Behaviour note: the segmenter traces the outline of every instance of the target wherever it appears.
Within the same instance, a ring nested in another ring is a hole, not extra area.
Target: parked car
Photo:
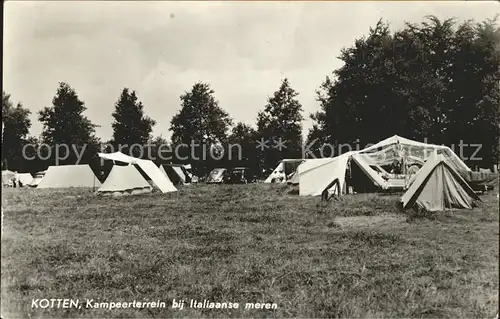
[[[250,172],[249,168],[245,167],[237,167],[232,169],[229,173],[226,178],[225,183],[230,184],[244,184],[251,183],[255,182],[255,178],[250,173]]]

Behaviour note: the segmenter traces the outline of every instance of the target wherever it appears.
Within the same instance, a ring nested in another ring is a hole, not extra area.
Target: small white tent
[[[113,153],[98,153],[99,157],[109,160],[125,163],[137,165],[153,182],[159,189],[162,193],[173,192],[177,191],[177,190],[168,177],[150,160],[145,160],[132,157],[127,155],[120,152]]]
[[[85,164],[86,165],[72,165],[50,166],[46,172],[45,175],[36,188],[44,189],[42,188],[59,188],[82,187],[100,187],[101,184],[93,172],[89,165]]]
[[[428,158],[424,166],[419,170],[407,192],[402,196],[401,201],[405,209],[415,205],[428,211],[442,211],[446,209],[457,208],[463,208],[470,209],[475,205],[475,201],[480,201],[479,197],[446,159],[443,155],[435,153]]]
[[[98,190],[97,193],[103,195],[111,195],[116,196],[138,194],[152,192],[152,187],[144,178],[136,168],[132,165],[122,166],[118,165],[114,165],[106,180]]]

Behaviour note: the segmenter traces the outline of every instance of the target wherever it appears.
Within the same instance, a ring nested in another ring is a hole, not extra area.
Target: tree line
[[[138,148],[130,149],[131,145],[150,144],[156,155],[160,146],[169,145],[171,150],[180,145],[205,145],[194,149],[182,148],[168,159],[156,158],[157,164],[173,163],[192,163],[195,174],[204,175],[214,167],[241,166],[249,167],[255,175],[261,175],[263,169],[273,168],[281,158],[302,158],[304,145],[318,156],[324,143],[334,146],[359,141],[364,144],[377,142],[394,134],[421,141],[425,139],[433,144],[456,145],[460,142],[483,145],[476,156],[482,159],[471,164],[487,167],[499,162],[500,112],[500,29],[494,19],[478,23],[469,21],[458,24],[452,19],[442,21],[434,17],[429,17],[419,24],[406,24],[402,29],[391,32],[388,24],[380,21],[369,31],[368,35],[355,40],[351,46],[343,49],[339,58],[345,63],[324,80],[316,93],[320,111],[310,115],[314,124],[303,143],[302,138],[303,109],[289,80],[283,79],[278,89],[268,97],[267,103],[258,113],[255,128],[243,122],[236,123],[219,104],[209,83],[196,82],[191,89],[180,96],[180,109],[170,121],[171,140],[151,135],[156,121],[145,115],[145,107],[133,89],[124,88],[117,100],[113,114],[113,135],[110,141],[103,141],[95,135],[96,126],[84,114],[86,107],[76,92],[68,83],[60,83],[50,106],[38,111],[38,119],[44,127],[39,138],[29,135],[31,112],[19,102],[15,106],[10,95],[3,91],[2,118],[2,168],[33,173],[55,163],[54,153],[45,148],[35,157],[36,148],[26,148],[26,155],[33,160],[24,159],[22,152],[24,145],[75,145],[79,151],[62,149],[64,159],[59,164],[75,163],[76,158],[100,171],[100,162],[96,154],[106,146],[136,156],[148,157]],[[221,156],[205,156],[210,151]],[[233,144],[238,144],[240,148],[228,148]]]

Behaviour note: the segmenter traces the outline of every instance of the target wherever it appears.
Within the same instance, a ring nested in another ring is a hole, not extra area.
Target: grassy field
[[[5,189],[2,195],[3,218],[2,241],[2,318],[55,317],[314,317],[409,317],[493,318],[498,310],[499,268],[499,223],[497,190],[483,196],[481,208],[430,215],[422,218],[400,212],[396,205],[398,196],[372,194],[347,196],[337,201],[321,203],[318,198],[306,198],[291,194],[286,186],[261,185],[202,185],[187,187],[174,194],[154,194],[117,198],[100,198],[85,190],[67,190]],[[106,301],[159,300],[167,302],[167,308],[121,309],[31,309],[31,301],[37,298],[67,298]],[[240,303],[239,309],[171,309],[172,298]],[[244,309],[245,302],[267,302],[278,304],[277,310]]]

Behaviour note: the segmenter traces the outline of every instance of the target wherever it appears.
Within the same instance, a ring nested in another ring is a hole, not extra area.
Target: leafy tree
[[[54,147],[58,145],[67,145],[70,149],[67,159],[58,163],[63,164],[75,164],[77,158],[72,148],[76,148],[80,150],[85,147],[84,155],[80,164],[89,163],[97,159],[97,152],[99,143],[99,139],[95,136],[95,128],[98,126],[93,124],[83,113],[86,109],[84,102],[80,100],[75,90],[67,83],[61,82],[53,99],[51,107],[44,107],[39,113],[39,120],[43,125],[43,130],[41,136],[43,142]],[[65,157],[66,153],[59,156]]]
[[[174,163],[173,153],[171,147],[171,143],[167,139],[162,136],[159,136],[150,140],[150,154],[148,154],[148,157],[153,160],[158,164],[167,164]]]
[[[316,122],[308,137],[308,141],[316,139],[336,145],[343,143],[352,143],[358,138],[362,145],[375,142],[395,134],[418,140],[426,138],[429,142],[453,146],[462,143],[484,145],[478,157],[484,158],[480,165],[487,166],[498,160],[499,114],[499,84],[500,79],[499,30],[495,22],[490,20],[477,25],[470,21],[457,25],[453,18],[442,21],[434,17],[428,17],[422,24],[407,24],[403,29],[391,33],[387,24],[379,21],[375,27],[370,29],[368,36],[356,40],[353,46],[342,50],[340,58],[345,64],[323,82],[317,96],[322,110],[310,116]]]
[[[124,152],[128,152],[130,146],[135,144],[143,146],[149,139],[152,128],[156,123],[154,120],[144,115],[144,106],[138,99],[135,91],[131,91],[127,88],[124,88],[118,100],[115,105],[115,110],[112,115],[114,117],[114,121],[112,125],[113,129],[113,141],[116,147],[121,145]],[[139,148],[134,148],[133,152],[137,151],[136,157],[141,152]]]
[[[11,96],[3,91],[2,94],[2,169],[8,169],[16,171],[24,171],[26,167],[26,162],[22,154],[23,146],[28,143],[27,138],[31,124],[29,117],[31,113],[28,109],[23,108],[22,104],[18,103],[15,108],[10,100]]]
[[[268,102],[263,111],[259,112],[257,121],[258,134],[260,141],[267,143],[261,146],[261,156],[264,167],[268,169],[274,167],[278,161],[284,158],[302,158],[302,122],[303,118],[301,114],[302,106],[296,98],[298,94],[291,86],[289,80],[284,78],[279,88],[272,96],[268,98]]]
[[[449,90],[448,105],[446,105],[446,115],[450,124],[446,129],[445,134],[446,143],[458,145],[461,141],[466,144],[482,144],[479,154],[474,154],[476,148],[472,147],[466,148],[463,155],[469,159],[473,154],[475,158],[470,160],[470,164],[488,167],[493,163],[499,163],[500,109],[500,29],[493,19],[481,23],[473,24],[469,22],[460,25],[453,39],[454,44],[452,48],[453,56],[449,71],[452,76],[452,80],[449,84]]]
[[[248,125],[241,122],[238,122],[232,129],[231,133],[228,138],[228,144],[226,148],[228,155],[229,166],[235,167],[238,166],[248,167],[252,174],[259,175],[260,164],[258,160],[258,151],[256,148],[257,133],[255,129]]]
[[[232,122],[229,114],[220,107],[214,96],[214,91],[208,83],[197,82],[193,85],[192,89],[181,96],[181,110],[175,115],[171,121],[171,125],[173,149],[177,149],[176,155],[181,158],[185,158],[193,164],[193,172],[198,175],[203,175],[218,162],[206,154],[213,148],[227,140],[227,133]],[[189,145],[198,145],[198,147],[192,146],[179,148],[180,144]]]
[[[30,145],[25,148],[25,168],[21,171],[30,173],[33,175],[40,171],[46,170],[48,166],[53,165],[50,161],[49,155],[49,150],[45,147],[41,147],[41,142],[37,137],[29,136],[26,140],[26,145]],[[46,159],[49,158],[49,160]]]

